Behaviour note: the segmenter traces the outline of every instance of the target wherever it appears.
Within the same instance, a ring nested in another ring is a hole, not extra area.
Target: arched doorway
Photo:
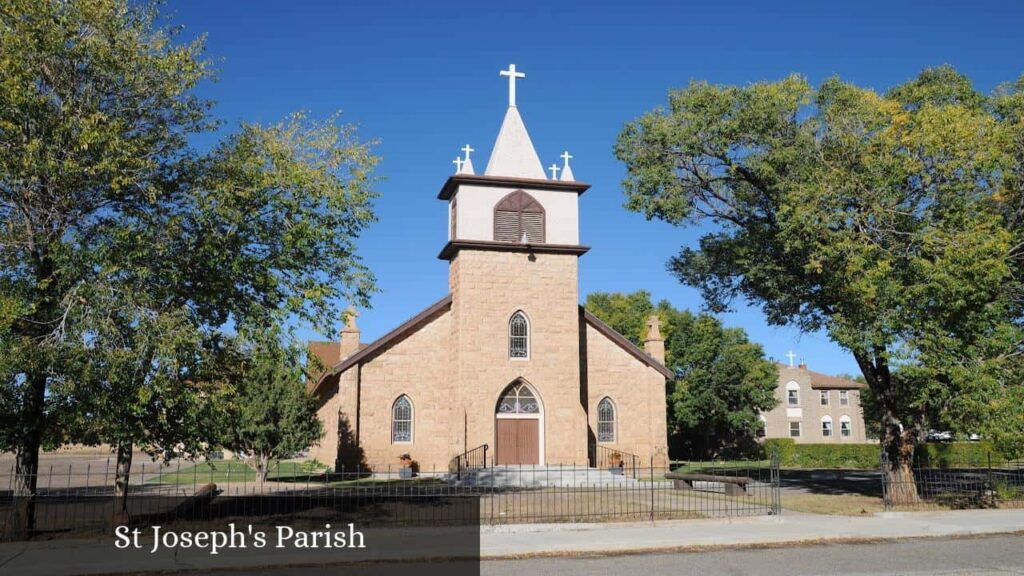
[[[499,398],[495,413],[495,463],[499,465],[539,465],[544,463],[543,405],[539,396],[533,388],[523,380],[517,380],[504,389]]]

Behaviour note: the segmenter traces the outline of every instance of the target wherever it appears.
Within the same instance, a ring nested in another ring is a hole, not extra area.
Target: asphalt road
[[[724,575],[737,576],[872,575],[988,575],[1005,574],[1024,575],[1024,536],[994,536],[981,538],[931,539],[887,543],[804,546],[768,549],[726,550],[698,552],[625,555],[602,557],[550,558],[482,562],[482,576],[653,576]],[[403,573],[401,565],[379,565],[365,572],[353,566],[317,567],[231,571],[232,575],[271,576],[311,576],[323,574],[372,575]],[[449,572],[438,566],[421,573],[441,574]]]

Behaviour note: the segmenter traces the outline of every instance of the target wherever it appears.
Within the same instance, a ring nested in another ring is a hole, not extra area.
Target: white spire
[[[563,159],[564,163],[562,168],[561,181],[574,181],[574,175],[568,161],[574,157],[567,152],[569,151],[565,151],[559,156]]]
[[[470,157],[471,152],[476,151],[467,144],[461,149],[465,153],[465,157],[463,159],[461,171],[462,174],[475,175],[475,171]]]
[[[542,179],[546,179],[546,174],[532,143],[522,119],[515,104],[515,79],[525,77],[525,74],[516,71],[514,65],[510,65],[509,70],[500,72],[502,76],[509,76],[509,106],[485,171],[485,175]]]

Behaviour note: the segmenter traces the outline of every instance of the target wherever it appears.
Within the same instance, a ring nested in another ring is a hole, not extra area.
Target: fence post
[[[992,465],[991,452],[987,450],[987,492],[992,501],[991,503],[994,507],[998,502],[998,496],[993,478],[993,470]]]
[[[880,473],[882,489],[883,506],[885,510],[890,510],[893,508],[891,496],[888,491],[888,485],[889,461],[887,452],[882,448],[880,455]]]
[[[655,519],[655,484],[654,477],[653,454],[650,459],[650,475],[649,479],[650,489],[650,502],[651,506],[650,511],[650,518],[653,523]]]
[[[780,515],[782,511],[781,506],[781,485],[780,454],[777,446],[772,449],[770,460],[770,466],[771,488],[772,493],[770,511],[771,515]]]

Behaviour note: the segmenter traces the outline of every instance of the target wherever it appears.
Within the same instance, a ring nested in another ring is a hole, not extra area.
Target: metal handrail
[[[483,469],[487,468],[487,458],[488,444],[482,444],[456,456],[449,462],[449,473],[456,475],[460,480],[464,471],[476,469]]]

